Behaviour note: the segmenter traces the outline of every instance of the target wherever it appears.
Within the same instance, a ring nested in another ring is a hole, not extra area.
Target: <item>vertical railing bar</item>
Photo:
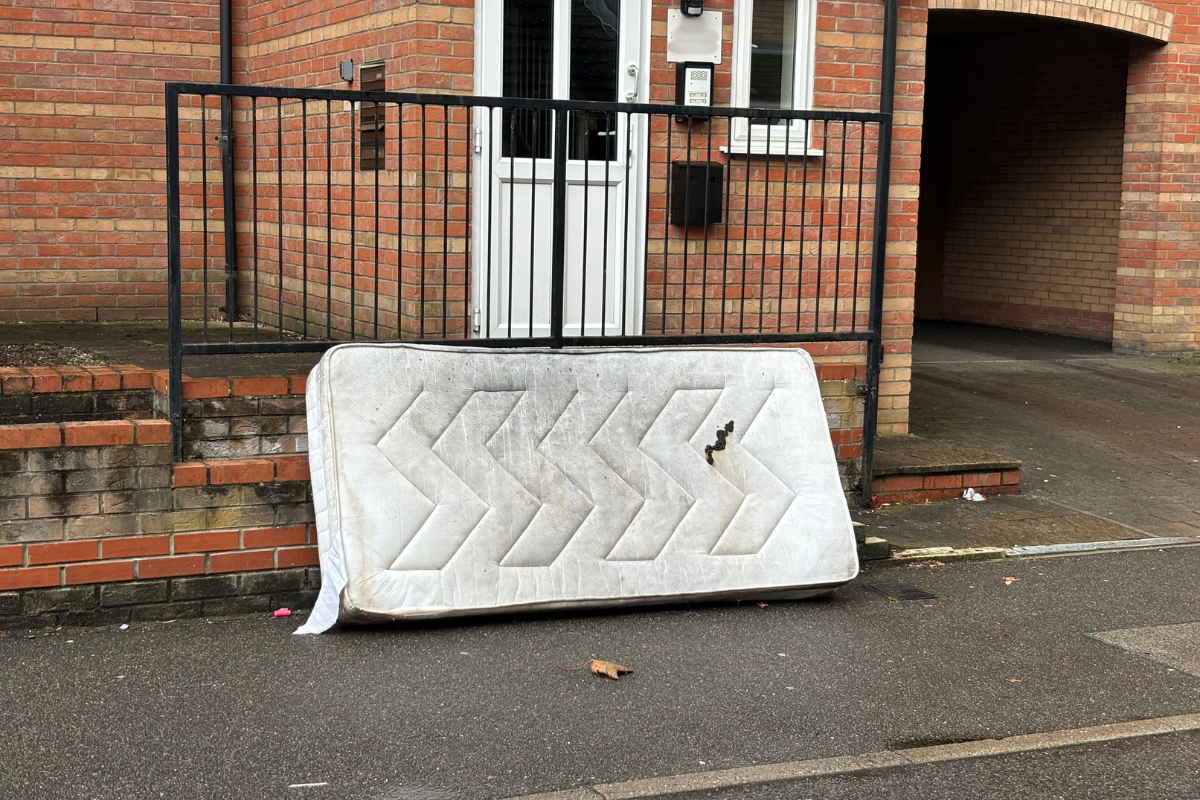
[[[819,332],[821,328],[820,317],[822,302],[823,255],[826,195],[827,157],[823,157],[821,169],[821,185],[818,224],[818,238],[816,304],[814,323],[814,331]],[[828,120],[822,124],[824,152],[828,150]]]
[[[396,312],[397,340],[405,339],[404,324],[405,313],[404,272],[404,207],[405,203],[404,184],[404,177],[406,173],[406,163],[404,102],[397,102],[398,154],[396,219],[397,227],[397,240],[396,247],[397,253],[396,296],[397,308]]]
[[[584,181],[583,204],[582,239],[581,314],[579,336],[586,336],[586,305],[587,283],[588,240],[590,189],[590,154],[586,149],[586,139],[583,163]]]
[[[236,194],[234,153],[232,145],[232,133],[234,96],[220,96],[222,120],[221,140],[222,174],[223,235],[225,258],[225,314],[228,325],[228,340],[232,342],[235,338],[235,323],[237,318],[236,221],[235,192]]]
[[[168,342],[169,346],[168,413],[170,418],[172,459],[177,462],[182,460],[182,312],[180,166],[178,104],[178,91],[168,84],[165,96],[165,136],[167,164],[166,182],[168,238]]]
[[[494,182],[493,167],[495,161],[493,152],[494,144],[494,122],[495,108],[489,105],[487,116],[488,121],[487,152],[483,154],[488,168],[487,189],[487,238],[485,268],[485,278],[482,303],[484,323],[481,331],[482,337],[491,337],[490,317],[492,288],[491,280],[493,235],[493,218],[494,214],[493,199],[493,186]]]
[[[529,337],[533,338],[534,315],[535,259],[536,237],[536,196],[537,174],[537,158],[540,148],[540,134],[538,122],[542,115],[540,111],[535,111],[533,115],[533,145],[531,163],[531,176],[530,233],[529,286],[528,331]],[[552,152],[552,165],[557,154]]]
[[[426,185],[427,181],[426,174],[427,163],[426,152],[427,125],[426,120],[426,106],[421,103],[421,126],[420,130],[421,150],[421,190],[419,204],[421,209],[420,276],[419,313],[419,339],[424,339],[426,334],[425,315],[426,287],[426,234],[427,230],[426,219]]]
[[[621,284],[622,312],[621,317],[622,321],[620,330],[623,335],[628,333],[627,320],[628,299],[630,283],[628,273],[629,256],[630,204],[630,184],[633,178],[631,174],[633,145],[632,138],[632,113],[625,111],[626,121],[625,152],[624,156],[625,168],[625,240],[623,248],[622,280]]]
[[[302,182],[302,267],[301,272],[302,294],[301,320],[302,338],[307,340],[308,304],[308,276],[309,270],[308,249],[308,144],[307,99],[301,99],[302,156],[301,160]]]
[[[282,97],[277,97],[277,156],[276,160],[277,176],[277,198],[278,202],[277,219],[278,270],[277,283],[277,341],[283,342],[283,318],[284,313],[283,288],[284,258],[284,226],[283,167],[283,154],[284,150],[282,118]]]
[[[331,100],[326,99],[326,117],[327,121],[326,138],[326,216],[327,220],[326,259],[326,339],[332,339],[331,325],[332,319],[331,311],[332,307],[332,277],[333,265],[332,252],[333,248],[332,235],[332,126]]]
[[[703,227],[704,236],[703,241],[701,279],[700,317],[700,324],[699,333],[703,335],[706,329],[708,259],[709,255],[709,229],[708,216],[710,196],[709,177],[712,161],[711,145],[715,118],[707,118],[705,121],[707,126],[705,136],[706,154],[704,164],[704,185],[703,212],[705,223]]]
[[[687,295],[688,283],[688,269],[691,221],[690,216],[690,204],[691,194],[689,183],[692,177],[692,118],[688,117],[686,122],[687,130],[685,141],[686,150],[685,171],[683,190],[684,203],[683,214],[683,250],[682,257],[680,334],[687,334],[687,315],[688,299]]]
[[[252,222],[253,238],[253,293],[254,301],[253,334],[254,341],[259,341],[259,237],[258,218],[259,214],[258,197],[259,193],[258,178],[259,165],[258,154],[257,121],[257,98],[251,98],[252,105],[251,112],[252,142],[252,189],[253,193],[252,210],[253,218]]]
[[[611,158],[615,157],[616,143],[616,133],[613,123],[612,112],[605,112],[605,127],[607,135],[605,143],[604,197],[605,201],[602,230],[603,234],[601,296],[601,336],[606,334],[608,253],[609,239],[609,206],[610,184],[610,170]],[[581,322],[581,335],[585,334]]]
[[[378,340],[379,294],[380,216],[379,186],[381,170],[380,140],[382,133],[384,144],[384,156],[386,156],[386,105],[382,103],[374,103],[372,123],[374,127],[372,140],[373,150],[373,212],[374,216],[373,227],[374,252],[373,271],[373,290],[372,297],[373,313],[372,338]],[[380,113],[382,107],[385,122],[380,125]]]
[[[872,503],[874,452],[878,416],[879,382],[884,355],[882,328],[890,183],[892,130],[895,90],[899,5],[898,0],[885,0],[880,101],[879,141],[876,172],[875,205],[872,236],[873,242],[869,315],[869,333],[867,358],[866,393],[863,410],[861,491],[863,505],[869,507]]]
[[[357,182],[356,178],[360,165],[357,160],[363,156],[360,138],[361,116],[361,106],[357,106],[358,120],[355,120],[356,110],[352,103],[350,122],[350,241],[349,285],[350,301],[349,331],[351,340],[355,340],[357,331],[356,280],[356,260]],[[356,156],[355,150],[356,143],[359,151]]]
[[[565,294],[566,208],[567,203],[566,182],[566,170],[568,158],[568,111],[558,110],[553,113],[555,122],[553,150],[554,156],[554,190],[551,292],[551,313],[550,326],[551,348],[561,348],[563,339],[565,311],[564,306]],[[589,162],[585,159],[585,170]]]
[[[720,333],[724,333],[726,325],[728,278],[729,230],[731,219],[732,205],[731,201],[733,154],[731,150],[727,158],[725,173],[725,183],[723,195],[724,210],[723,237],[723,258],[721,288],[721,320]],[[727,116],[726,120],[729,139],[732,143],[734,126],[733,121],[733,116]]]
[[[865,171],[865,122],[859,122],[860,138],[858,184],[856,207],[856,224],[854,265],[853,304],[851,327],[851,332],[857,332],[858,285],[859,281],[860,259],[862,241],[861,230],[863,197],[862,196],[863,178]]]
[[[785,131],[782,200],[782,208],[780,242],[779,277],[777,324],[777,332],[783,333],[782,319],[783,315],[784,274],[785,270],[788,214],[788,189],[790,182],[790,153],[792,145],[792,128],[794,123],[790,121],[786,124]]]
[[[202,321],[203,341],[208,342],[208,294],[209,290],[208,279],[208,265],[209,261],[208,248],[209,235],[208,216],[208,195],[209,191],[207,176],[207,144],[206,121],[207,114],[206,103],[206,95],[200,94],[201,121],[202,181],[202,229],[203,233],[202,256],[202,288],[203,304]]]
[[[745,178],[742,228],[743,232],[741,255],[741,283],[739,313],[739,332],[744,332],[746,310],[747,268],[748,253],[747,252],[749,220],[751,169],[752,131],[752,121],[747,118],[747,136],[745,166]]]
[[[662,309],[661,334],[667,334],[667,296],[669,257],[669,236],[671,224],[671,185],[673,130],[673,118],[669,115],[665,115],[667,145],[665,167],[665,181],[666,191],[663,196],[664,208],[663,243]]]
[[[473,296],[470,278],[474,263],[473,212],[472,193],[474,188],[473,177],[474,153],[473,119],[475,115],[475,107],[464,107],[467,158],[466,167],[466,191],[464,197],[466,226],[464,231],[463,258],[463,305],[464,321],[463,338],[472,338],[471,323],[471,312]]]
[[[442,125],[443,129],[442,208],[442,235],[443,241],[442,264],[442,284],[441,303],[442,321],[440,334],[444,339],[448,334],[448,264],[450,167],[450,155],[449,138],[450,116],[449,106],[443,104]]]
[[[845,188],[845,159],[847,124],[843,119],[840,125],[842,129],[838,185],[839,195],[837,225],[837,239],[835,255],[836,268],[835,273],[834,292],[833,331],[838,331],[842,257],[843,219]]]
[[[772,137],[775,124],[768,124],[767,129],[767,137],[764,162],[764,187],[762,221],[763,219],[762,248],[759,271],[760,276],[757,332],[762,333],[765,304],[765,275],[767,260],[767,239],[769,227],[770,189],[771,184],[770,169],[770,164]]]
[[[512,339],[513,321],[514,280],[515,198],[515,189],[516,157],[512,153],[515,140],[515,129],[516,115],[515,110],[509,110],[509,131],[510,153],[509,163],[510,171],[508,184],[510,196],[508,250],[508,338]],[[501,110],[502,118],[505,111]]]
[[[809,165],[808,156],[812,132],[814,128],[813,120],[805,120],[804,132],[801,157],[802,173],[802,178],[800,212],[800,233],[796,283],[797,299],[796,326],[796,332],[800,334],[802,323],[803,287],[803,270],[804,264],[807,221],[807,181]]]

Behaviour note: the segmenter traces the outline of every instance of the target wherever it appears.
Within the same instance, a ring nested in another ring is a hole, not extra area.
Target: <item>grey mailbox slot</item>
[[[723,165],[715,162],[673,162],[671,172],[671,224],[679,226],[688,225],[708,225],[722,222],[723,190]]]

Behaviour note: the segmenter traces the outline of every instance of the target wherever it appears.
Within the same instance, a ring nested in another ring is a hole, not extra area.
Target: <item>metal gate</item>
[[[182,376],[185,356],[320,351],[351,339],[515,347],[848,343],[839,352],[867,360],[863,429],[864,497],[868,503],[880,364],[883,278],[891,114],[720,108],[172,83],[166,85],[170,398],[176,459],[181,455]],[[734,136],[761,125],[764,134]]]

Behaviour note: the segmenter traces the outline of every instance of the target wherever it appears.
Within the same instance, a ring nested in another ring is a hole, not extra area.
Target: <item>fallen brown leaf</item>
[[[1006,585],[1011,585],[1015,582],[1021,581],[1019,577],[1008,576],[1003,578]]]
[[[633,670],[627,667],[608,661],[597,659],[591,659],[576,667],[570,668],[565,668],[559,667],[559,671],[570,672],[577,671],[588,667],[593,674],[606,676],[616,681],[621,674],[631,673]]]
[[[619,675],[633,672],[630,668],[608,661],[593,659],[590,663],[590,668],[593,673],[597,675],[603,675],[615,680],[619,679]]]

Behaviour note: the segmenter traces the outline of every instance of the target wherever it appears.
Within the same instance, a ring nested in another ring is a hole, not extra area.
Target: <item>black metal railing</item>
[[[166,97],[172,418],[180,421],[183,358],[196,355],[317,351],[348,340],[395,340],[513,346],[561,346],[837,342],[856,343],[868,360],[868,392],[877,390],[885,215],[875,199],[888,196],[888,174],[878,169],[880,153],[891,148],[889,114],[718,108],[168,83]],[[221,129],[222,106],[230,122],[234,183],[223,180],[214,134]],[[360,130],[364,109],[372,121],[370,158],[364,160]]]

